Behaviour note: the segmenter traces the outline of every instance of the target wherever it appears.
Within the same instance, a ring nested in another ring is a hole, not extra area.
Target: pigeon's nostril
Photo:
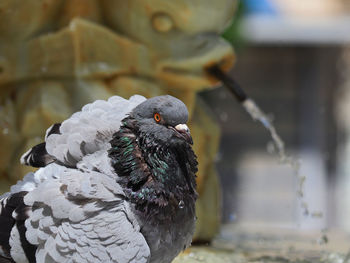
[[[179,124],[175,126],[175,129],[179,132],[189,132],[189,129],[187,125],[185,124]]]

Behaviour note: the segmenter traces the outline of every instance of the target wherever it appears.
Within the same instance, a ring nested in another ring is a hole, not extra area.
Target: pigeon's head
[[[168,144],[171,141],[185,141],[190,144],[192,144],[192,138],[188,127],[186,124],[188,120],[188,110],[184,103],[180,100],[169,95],[165,95],[163,96],[153,97],[136,106],[130,115],[138,122],[140,132],[153,137],[154,139]]]

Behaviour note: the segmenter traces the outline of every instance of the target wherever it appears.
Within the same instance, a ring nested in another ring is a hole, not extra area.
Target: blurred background
[[[271,147],[271,136],[258,122],[254,122],[238,103],[233,103],[232,98],[225,88],[207,91],[201,94],[210,105],[222,129],[222,135],[217,164],[224,191],[223,221],[238,226],[233,232],[238,246],[247,238],[246,233],[259,231],[271,234],[271,229],[294,229],[288,235],[292,232],[312,233],[313,238],[317,239],[317,229],[326,232],[346,233],[350,233],[350,150],[349,146],[350,102],[350,1],[344,0],[245,0],[240,3],[238,15],[234,24],[224,35],[234,43],[237,59],[232,75],[265,112],[270,114],[278,132],[285,142],[287,152],[301,160],[300,173],[296,177],[291,168],[278,162],[278,158]],[[337,249],[349,249],[349,241],[335,242],[336,237],[329,237],[329,241]],[[303,183],[304,195],[301,201],[296,193],[300,187],[300,177],[307,177]],[[223,236],[232,235],[229,229],[225,228]],[[307,204],[309,213],[305,213],[303,203]],[[280,234],[285,232],[277,230]]]

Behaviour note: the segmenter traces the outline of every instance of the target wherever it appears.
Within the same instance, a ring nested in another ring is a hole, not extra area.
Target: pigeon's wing
[[[118,96],[114,96],[106,101],[102,100],[98,100],[90,104],[85,105],[80,112],[75,113],[61,124],[56,124],[52,126],[47,130],[46,135],[45,142],[34,147],[24,154],[21,158],[21,163],[36,167],[42,167],[54,161],[62,164],[68,167],[75,167],[82,157],[100,150],[108,148],[109,141],[112,139],[112,135],[120,128],[121,120],[139,104],[147,99],[142,96],[136,95],[127,100]]]
[[[98,100],[90,104],[85,105],[80,112],[73,114],[70,118],[63,122],[60,128],[60,134],[53,134],[47,137],[46,142],[46,151],[58,161],[69,167],[75,167],[77,163],[81,160],[83,156],[93,153],[99,150],[110,148],[109,142],[112,138],[113,134],[118,131],[122,120],[135,107],[146,99],[141,96],[136,95],[127,100],[117,96],[111,97],[108,101]]]
[[[108,211],[102,211],[94,216],[90,217],[78,222],[70,222],[63,219],[59,225],[55,225],[52,215],[46,215],[44,210],[39,210],[33,215],[41,218],[37,223],[41,226],[38,232],[37,238],[38,244],[36,255],[37,262],[80,262],[78,263],[93,262],[144,263],[148,262],[150,255],[150,250],[143,236],[127,215],[127,207],[124,202],[115,208]],[[34,233],[32,229],[28,234]],[[40,241],[43,237],[45,242]]]
[[[93,171],[84,173],[75,169],[63,168],[60,175],[57,179],[47,180],[42,183],[34,190],[25,195],[24,200],[25,204],[33,208],[25,222],[27,240],[32,244],[37,246],[36,255],[37,262],[117,262],[121,263],[140,262],[148,262],[150,255],[150,251],[146,241],[140,232],[140,228],[124,196],[122,188],[109,176]],[[59,166],[53,163],[49,166]]]

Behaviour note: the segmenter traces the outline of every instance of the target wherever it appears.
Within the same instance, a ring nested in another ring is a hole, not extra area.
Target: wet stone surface
[[[245,252],[237,250],[238,251],[233,250],[219,249],[206,246],[193,246],[177,257],[172,263],[350,263],[350,255],[347,255],[339,253],[330,253],[324,252],[317,255],[311,256],[306,256],[297,252],[293,255],[287,255],[283,256],[279,255],[272,255],[269,253],[252,253],[245,251]]]
[[[173,262],[174,263],[211,263],[241,263],[246,262],[245,257],[240,253],[236,253],[232,251],[226,250],[216,249],[209,247],[191,247],[183,253],[178,256]]]

